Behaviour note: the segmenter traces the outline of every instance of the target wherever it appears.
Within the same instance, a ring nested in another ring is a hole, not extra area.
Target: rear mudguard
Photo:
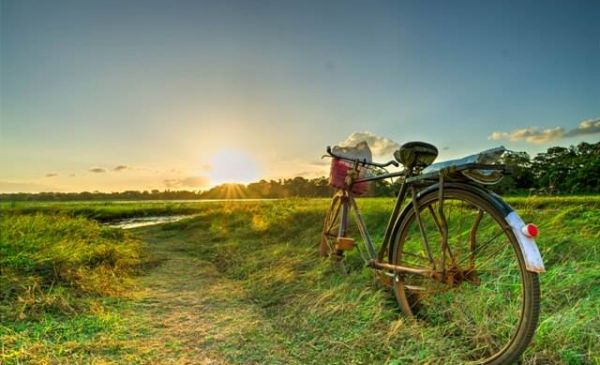
[[[475,185],[464,183],[444,183],[444,188],[457,188],[465,190],[477,195],[491,203],[497,210],[501,212],[508,226],[512,231],[519,245],[520,250],[524,259],[527,271],[540,273],[545,271],[543,260],[534,239],[525,235],[521,230],[525,224],[519,215],[499,196],[492,192]],[[399,227],[400,223],[412,208],[412,202],[409,202],[399,215],[394,225],[391,237],[395,237]],[[438,191],[440,184],[434,184],[424,189],[417,193],[417,199],[433,191]],[[395,247],[390,247],[389,256],[390,263],[392,260],[392,255]]]

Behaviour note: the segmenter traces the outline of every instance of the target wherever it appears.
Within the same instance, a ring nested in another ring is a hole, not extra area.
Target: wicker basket
[[[329,182],[331,186],[336,188],[343,189],[347,189],[346,180],[349,171],[354,168],[354,163],[338,159],[333,159],[331,163],[330,176]],[[369,188],[369,182],[354,183],[352,187],[352,192],[357,195],[361,195],[367,192]],[[366,177],[367,175],[367,169],[363,167],[358,167],[358,174],[359,178]]]

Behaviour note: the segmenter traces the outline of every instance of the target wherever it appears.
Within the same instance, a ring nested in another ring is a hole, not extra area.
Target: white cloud
[[[595,119],[591,119],[587,120],[581,122],[578,127],[566,133],[564,137],[569,137],[581,135],[586,135],[591,134],[600,133],[600,117]]]
[[[527,141],[525,142],[536,144],[543,144],[558,139],[600,133],[600,118],[599,118],[582,121],[577,128],[572,129],[568,131],[561,127],[546,129],[535,127],[522,128],[516,129],[510,132],[494,131],[489,137],[489,139],[494,140]]]
[[[514,130],[511,132],[503,132],[495,131],[490,135],[489,139],[494,140],[502,140],[504,139],[512,141],[525,141],[530,143],[539,144],[545,143],[557,138],[559,138],[563,136],[565,132],[563,128],[558,127],[550,129],[542,129],[534,127],[530,127],[528,128],[522,128]]]
[[[367,142],[374,156],[391,156],[400,146],[398,143],[388,138],[379,136],[371,132],[366,131],[364,132],[355,132],[350,135],[346,140],[340,143],[341,146],[354,146],[363,141]]]

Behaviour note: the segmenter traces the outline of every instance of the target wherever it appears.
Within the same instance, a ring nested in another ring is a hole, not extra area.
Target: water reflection
[[[137,217],[113,221],[106,223],[107,226],[115,228],[128,229],[154,225],[168,223],[176,222],[186,218],[192,217],[194,215],[172,215],[168,216],[159,216]]]

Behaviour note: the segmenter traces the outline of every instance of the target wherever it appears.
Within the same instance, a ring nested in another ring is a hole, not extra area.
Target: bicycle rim
[[[336,193],[333,198],[329,209],[324,220],[319,252],[322,257],[332,257],[340,254],[335,249],[335,240],[337,237],[339,229],[341,217],[342,193]]]
[[[536,275],[526,271],[523,259],[513,234],[507,229],[502,216],[488,201],[469,192],[457,189],[447,189],[444,194],[442,216],[438,192],[434,192],[421,197],[418,202],[423,230],[422,234],[414,208],[405,216],[393,241],[392,263],[399,265],[432,270],[436,278],[404,273],[396,277],[395,292],[399,303],[405,312],[435,327],[461,363],[503,364],[512,362],[522,353],[533,335],[539,310],[539,288]],[[444,216],[447,222],[447,247],[442,250],[443,224]],[[431,253],[424,246],[423,232],[429,244]]]

